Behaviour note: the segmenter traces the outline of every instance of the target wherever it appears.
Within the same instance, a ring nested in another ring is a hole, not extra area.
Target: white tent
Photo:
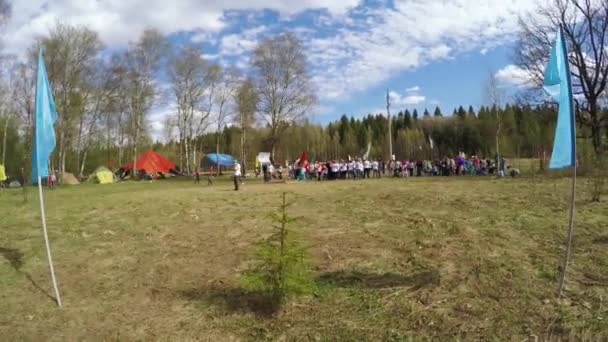
[[[271,164],[270,157],[271,154],[268,152],[260,152],[257,157],[257,160],[260,165],[267,165]]]
[[[271,153],[267,152],[260,152],[256,158],[259,169],[260,174],[263,174],[263,166],[266,165],[266,166],[271,165],[271,162],[270,157]]]

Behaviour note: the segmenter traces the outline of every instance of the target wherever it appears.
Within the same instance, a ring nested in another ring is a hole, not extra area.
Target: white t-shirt
[[[371,168],[371,163],[367,160],[365,160],[364,163],[364,168],[367,169]]]
[[[363,163],[361,162],[357,162],[357,169],[361,171],[365,170],[364,169]]]
[[[350,161],[352,162],[348,163],[348,170],[351,171],[356,167],[354,166],[356,166],[354,161]]]
[[[332,163],[331,166],[331,171],[334,172],[338,172],[339,168],[339,164],[335,163]]]
[[[241,176],[241,167],[239,163],[236,163],[234,166],[234,175],[237,176]]]
[[[348,169],[347,163],[345,163],[341,165],[340,171],[347,171],[347,167]]]
[[[378,170],[379,168],[379,163],[377,161],[373,161],[372,163],[372,167],[374,170]]]

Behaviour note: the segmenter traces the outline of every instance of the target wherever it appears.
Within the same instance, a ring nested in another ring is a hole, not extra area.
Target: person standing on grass
[[[51,173],[47,178],[47,184],[50,189],[55,189],[56,181],[56,171],[51,171]]]
[[[235,159],[234,170],[234,174],[233,176],[235,191],[238,191],[239,189],[239,179],[241,176],[241,167],[239,163]]]
[[[198,168],[196,168],[194,174],[194,183],[196,184],[200,184],[200,172]]]
[[[208,185],[213,185],[214,183],[214,177],[213,175],[214,171],[213,167],[210,167],[208,171]]]
[[[342,159],[340,169],[341,179],[346,179],[347,177],[348,168],[348,164],[343,160]]]
[[[370,160],[365,159],[363,163],[364,169],[364,178],[366,179],[370,178],[371,164],[369,161]]]
[[[377,160],[374,160],[371,164],[373,174],[373,178],[379,178],[379,164]]]

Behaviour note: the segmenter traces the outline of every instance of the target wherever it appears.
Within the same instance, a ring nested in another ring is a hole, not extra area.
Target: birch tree
[[[269,127],[269,141],[273,158],[275,153],[275,148],[286,128],[294,122],[304,118],[316,102],[316,97],[313,85],[307,69],[307,60],[302,45],[296,36],[290,33],[286,33],[261,41],[254,50],[251,63],[254,70],[256,88],[259,95],[259,109],[261,117]]]
[[[193,152],[195,151],[194,140],[195,131],[198,131],[197,126],[205,126],[210,114],[209,111],[201,111],[205,98],[210,86],[208,77],[208,65],[202,57],[200,49],[193,46],[181,46],[171,56],[169,71],[171,80],[173,93],[175,97],[177,108],[177,116],[175,122],[178,128],[179,140],[179,151],[178,156],[179,160],[180,170],[185,170],[189,175],[193,170],[191,163],[193,160]]]
[[[241,131],[240,142],[240,156],[243,168],[243,172],[246,173],[246,163],[248,156],[248,131],[255,121],[255,115],[258,104],[258,96],[253,81],[248,78],[241,82],[238,86],[235,93],[236,115],[235,122],[238,124]]]
[[[126,69],[125,82],[126,94],[124,94],[129,115],[128,119],[130,128],[129,137],[133,156],[132,175],[137,178],[137,167],[136,162],[138,151],[138,145],[142,136],[145,132],[145,127],[147,116],[157,101],[160,93],[155,77],[160,67],[162,58],[165,52],[166,42],[162,35],[158,31],[149,29],[144,31],[138,41],[129,45],[124,58]]]
[[[541,87],[543,80],[545,67],[558,29],[562,27],[565,41],[568,47],[573,86],[577,100],[575,100],[577,121],[588,131],[587,135],[591,140],[597,155],[601,155],[603,149],[602,142],[602,131],[608,127],[608,117],[602,114],[601,101],[602,95],[608,88],[608,0],[551,0],[549,4],[534,13],[520,19],[521,30],[519,43],[516,52],[516,59],[520,67],[527,71],[537,86]]]
[[[215,114],[216,146],[216,156],[219,156],[220,150],[220,135],[228,123],[231,114],[232,104],[232,99],[233,101],[239,75],[237,69],[230,69],[220,74],[218,85],[215,92],[214,101],[216,105]],[[217,158],[217,173],[219,176],[220,168],[219,158]]]
[[[97,55],[101,48],[101,44],[96,32],[82,26],[73,26],[57,23],[50,31],[48,36],[40,38],[30,49],[30,60],[32,65],[36,65],[39,47],[43,49],[46,66],[53,93],[58,114],[58,119],[56,124],[57,138],[58,142],[56,160],[60,172],[65,172],[67,155],[71,147],[77,143],[79,126],[82,122],[91,90],[90,75],[94,72],[97,60]]]

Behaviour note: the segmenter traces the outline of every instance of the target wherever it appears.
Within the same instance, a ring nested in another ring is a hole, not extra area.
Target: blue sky
[[[129,41],[134,41],[145,28],[152,27],[159,30],[175,43],[197,43],[206,59],[227,66],[236,66],[246,72],[250,53],[259,40],[286,31],[293,31],[300,39],[308,56],[310,73],[318,92],[319,104],[310,115],[314,121],[323,122],[334,120],[343,114],[361,116],[371,112],[385,111],[385,91],[390,88],[394,112],[407,108],[421,110],[439,105],[445,113],[450,113],[455,106],[461,105],[477,107],[483,103],[482,86],[489,74],[494,74],[503,87],[511,89],[526,81],[525,73],[513,65],[511,58],[518,31],[518,18],[534,11],[539,1],[531,0],[266,0],[170,0],[28,0],[13,2],[13,17],[6,27],[4,36],[5,50],[21,55],[36,35],[44,35],[57,21],[86,26],[97,31],[107,49],[118,50],[126,47]],[[150,118],[153,130],[160,131],[163,117],[171,113],[171,103],[157,106]]]

